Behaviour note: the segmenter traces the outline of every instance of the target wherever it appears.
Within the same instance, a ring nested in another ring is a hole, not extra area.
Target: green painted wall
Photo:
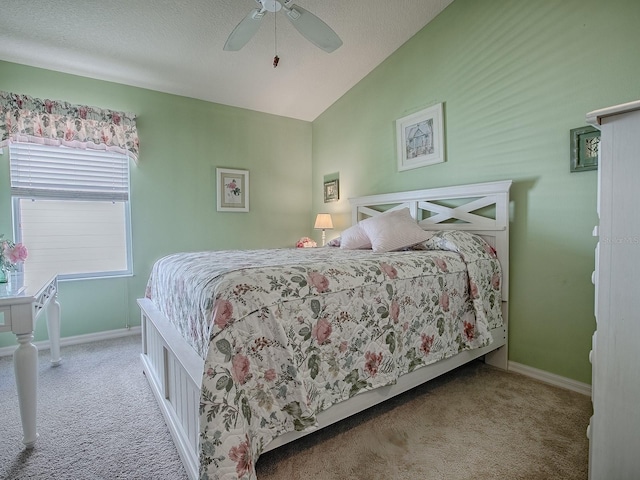
[[[135,299],[141,296],[154,259],[178,250],[273,247],[290,245],[303,234],[312,235],[313,212],[332,212],[337,229],[327,233],[330,239],[350,224],[348,198],[361,195],[513,178],[511,232],[510,360],[588,383],[592,372],[587,359],[593,327],[593,287],[590,282],[596,240],[590,236],[596,217],[596,172],[569,173],[569,130],[584,125],[587,111],[640,98],[640,58],[636,53],[640,40],[640,3],[635,0],[455,0],[447,9],[311,124],[141,89],[0,62],[0,89],[138,113],[141,145],[140,165],[132,167],[132,203],[135,274],[132,278],[68,282],[60,286],[64,337],[139,324]],[[397,173],[395,155],[395,119],[444,101],[447,163]],[[251,212],[247,214],[218,213],[215,209],[214,166],[248,168],[251,172]],[[0,157],[0,232],[11,232],[6,157]],[[341,201],[325,204],[322,200],[322,178],[339,172]],[[0,346],[15,344],[11,335],[1,334]],[[39,325],[36,340],[46,338],[46,329]]]
[[[312,234],[310,179],[311,175],[311,123],[105,82],[0,61],[0,90],[137,113],[140,142],[139,166],[131,166],[131,203],[132,207],[134,275],[129,278],[61,282],[59,297],[62,309],[62,337],[116,329],[139,324],[139,312],[135,300],[142,296],[152,264],[156,259],[171,252],[209,249],[258,248],[292,246],[300,236]],[[217,212],[215,198],[215,166],[249,169],[250,173],[250,213]],[[11,236],[11,217],[7,154],[0,156],[0,231]],[[0,347],[15,345],[15,336],[0,333]],[[47,339],[45,322],[39,322],[35,340]]]
[[[595,323],[593,312],[594,288],[589,279],[594,266],[595,239],[590,234],[596,222],[596,172],[569,173],[569,129],[584,126],[587,111],[640,98],[640,3],[636,0],[456,0],[434,20],[313,122],[313,210],[333,212],[339,230],[350,224],[348,198],[362,195],[513,178],[511,227],[510,360],[590,384],[592,371],[587,359]],[[396,168],[395,119],[444,101],[447,162],[399,173]],[[322,204],[322,176],[339,171],[341,191],[339,203]]]

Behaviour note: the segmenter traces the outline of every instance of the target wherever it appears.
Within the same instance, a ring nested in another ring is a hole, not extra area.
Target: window
[[[129,162],[127,156],[118,153],[25,143],[11,143],[9,147],[11,188],[14,218],[14,239],[25,244],[30,254],[24,266],[26,276],[58,273],[60,279],[83,278],[128,275],[132,273],[129,195]]]

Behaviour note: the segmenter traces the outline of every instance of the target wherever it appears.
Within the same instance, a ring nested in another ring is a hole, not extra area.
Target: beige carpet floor
[[[507,479],[511,480],[588,479],[588,442],[585,431],[592,413],[590,397],[548,385],[514,373],[507,373],[478,362],[474,362],[388,402],[348,419],[327,431],[322,431],[264,455],[258,462],[258,477],[265,480],[298,479],[341,479],[454,480]]]
[[[494,369],[478,361],[468,365],[349,419],[264,455],[258,461],[258,480],[415,479],[427,480],[540,479],[587,479],[588,447],[585,431],[592,411],[589,397],[544,384],[523,376]],[[40,352],[38,425],[40,437],[34,450],[22,450],[21,432],[11,357],[0,357],[0,478],[8,480],[82,479],[184,480],[186,475],[142,371],[139,358],[139,336],[62,348],[63,364],[55,369],[48,365],[47,351]]]

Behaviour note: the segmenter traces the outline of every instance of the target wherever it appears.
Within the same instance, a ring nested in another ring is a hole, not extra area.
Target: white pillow
[[[427,240],[433,235],[433,232],[423,230],[410,215],[409,207],[392,211],[364,220],[358,224],[366,234],[370,241],[374,252],[386,252],[405,248]]]
[[[357,224],[343,231],[341,235],[340,248],[352,250],[355,249],[371,249],[372,247],[371,243],[366,233],[362,229],[359,224]]]

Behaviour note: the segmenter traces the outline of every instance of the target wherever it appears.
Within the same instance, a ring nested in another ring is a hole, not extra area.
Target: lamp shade
[[[333,225],[331,215],[327,213],[319,213],[316,218],[314,226],[315,229],[333,229]]]

